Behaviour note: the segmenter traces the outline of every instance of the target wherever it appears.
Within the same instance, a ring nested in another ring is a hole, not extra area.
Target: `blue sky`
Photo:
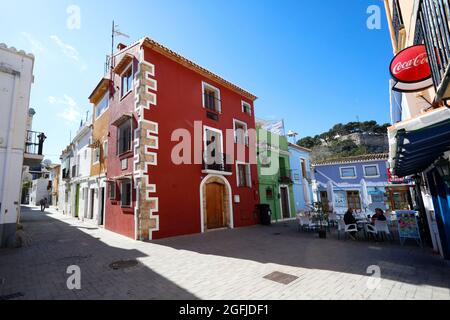
[[[44,150],[48,158],[57,163],[61,150],[67,145],[79,126],[81,120],[92,107],[87,98],[103,74],[105,57],[110,51],[110,34],[112,18],[116,20],[122,31],[130,35],[130,39],[120,39],[126,43],[148,36],[260,97],[255,104],[257,117],[267,119],[284,119],[286,127],[299,133],[300,137],[321,133],[339,122],[374,120],[382,123],[389,122],[388,66],[392,55],[387,24],[385,20],[383,2],[379,0],[267,1],[191,0],[129,1],[83,1],[79,0],[15,1],[0,0],[0,42],[36,54],[35,83],[32,88],[31,106],[37,110],[33,129],[45,132],[48,137]],[[369,5],[379,5],[382,10],[382,30],[370,30],[365,26],[369,16],[366,12]],[[68,29],[67,24],[68,17],[67,8],[71,5],[77,5],[81,11],[80,29]]]

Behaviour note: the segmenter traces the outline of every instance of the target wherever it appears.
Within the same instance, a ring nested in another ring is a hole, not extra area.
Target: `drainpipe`
[[[397,54],[398,52],[398,47],[397,42],[394,35],[395,33],[392,18],[391,12],[392,12],[390,8],[389,0],[384,0],[385,7],[386,9],[388,24],[389,27],[391,40],[394,52],[394,54]]]
[[[140,194],[141,186],[141,182],[139,178],[137,179],[136,180],[136,196],[135,213],[134,217],[135,223],[135,240],[142,240],[140,229],[139,219],[140,213],[141,192]]]

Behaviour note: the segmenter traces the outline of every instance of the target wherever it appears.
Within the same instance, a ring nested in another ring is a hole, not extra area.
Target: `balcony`
[[[293,177],[292,170],[288,170],[283,168],[280,169],[279,182],[282,184],[293,184]]]
[[[215,94],[206,92],[204,94],[204,106],[206,110],[206,114],[207,118],[208,118],[215,121],[219,121],[220,110],[221,100],[217,98]]]
[[[422,31],[421,35],[426,46],[434,84],[436,91],[436,97],[435,102],[437,103],[450,98],[450,30],[450,23],[447,16],[450,11],[450,0],[421,0],[419,6],[418,17]]]
[[[42,161],[44,157],[43,152],[43,145],[46,138],[45,134],[40,132],[31,131],[27,131],[25,140],[24,161],[24,165],[32,167],[39,166]]]
[[[203,168],[202,173],[209,174],[231,175],[232,175],[232,164],[229,164],[228,157],[226,154],[222,154],[217,158],[221,159],[217,162],[217,160],[213,159],[209,159],[209,161],[207,161],[204,157],[203,162]]]
[[[62,171],[62,179],[65,180],[70,180],[70,171],[68,169],[64,168]]]
[[[395,39],[396,39],[398,48],[402,48],[405,37],[404,23],[403,20],[402,15],[398,1],[399,0],[394,0],[393,3],[393,16],[392,21],[394,29]]]

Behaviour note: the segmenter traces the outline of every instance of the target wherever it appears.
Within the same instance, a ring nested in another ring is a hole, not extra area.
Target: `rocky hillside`
[[[352,122],[345,124],[337,124],[328,131],[313,137],[309,136],[299,140],[297,144],[312,150],[312,161],[320,161],[332,158],[337,158],[362,155],[367,154],[384,153],[389,151],[387,135],[387,128],[389,124],[380,125],[375,121],[369,121],[365,122]]]

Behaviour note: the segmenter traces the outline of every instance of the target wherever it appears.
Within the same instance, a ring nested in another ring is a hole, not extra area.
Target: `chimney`
[[[125,44],[121,43],[120,42],[117,46],[117,48],[119,51],[125,49],[127,46]]]

